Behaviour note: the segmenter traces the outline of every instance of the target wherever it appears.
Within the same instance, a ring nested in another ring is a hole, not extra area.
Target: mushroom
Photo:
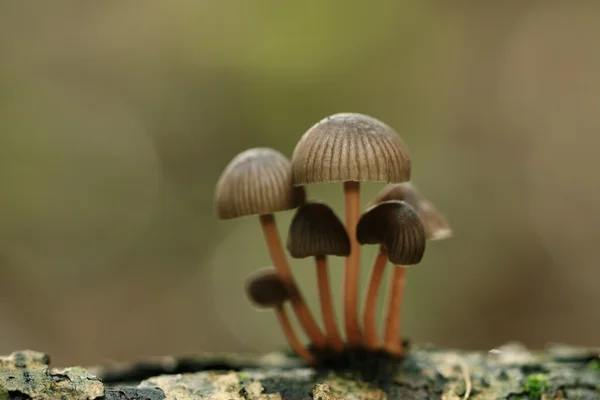
[[[301,342],[294,332],[292,325],[284,307],[284,303],[290,299],[290,293],[276,270],[272,268],[264,268],[249,275],[246,279],[245,287],[248,298],[259,308],[269,308],[274,309],[282,329],[287,340],[293,351],[299,356],[311,364],[315,363],[315,358]]]
[[[389,200],[394,200],[403,201],[412,206],[419,216],[424,226],[425,234],[427,240],[441,240],[451,237],[453,233],[447,220],[444,215],[440,213],[430,201],[426,199],[416,187],[411,182],[406,182],[387,185],[373,200],[370,205],[374,205]],[[370,347],[377,347],[377,342],[375,328],[375,310],[377,298],[380,288],[381,281],[387,260],[387,256],[384,249],[378,253],[374,262],[365,304],[364,321],[366,336]]]
[[[379,203],[371,207],[361,216],[357,228],[357,240],[362,244],[379,244],[380,248],[368,293],[364,316],[366,341],[369,348],[377,348],[378,344],[375,328],[374,317],[378,286],[387,260],[396,265],[390,284],[390,294],[387,311],[384,347],[389,353],[400,356],[403,352],[400,336],[400,322],[406,266],[417,264],[421,261],[425,250],[426,242],[424,226],[415,210],[405,202],[394,200]]]
[[[372,117],[354,113],[340,113],[328,117],[313,125],[300,139],[294,151],[291,161],[294,185],[300,186],[317,183],[332,182],[343,182],[345,197],[345,216],[346,230],[350,239],[350,253],[345,262],[344,305],[345,327],[349,345],[356,345],[362,344],[362,334],[358,318],[358,296],[360,248],[355,236],[357,222],[360,216],[360,181],[395,183],[410,181],[411,163],[409,153],[402,139],[391,127]]]
[[[344,345],[343,341],[338,331],[331,294],[327,260],[327,256],[347,256],[350,252],[350,240],[343,224],[329,206],[320,202],[308,202],[297,209],[290,226],[287,242],[287,248],[292,258],[301,258],[314,257],[316,262],[317,276],[321,307],[327,338],[330,346],[336,350],[342,350]]]
[[[376,204],[383,201],[390,200],[399,200],[404,201],[413,207],[418,214],[425,227],[426,236],[428,240],[440,240],[450,238],[453,234],[452,230],[445,216],[440,212],[436,208],[429,200],[425,198],[417,188],[410,182],[406,182],[387,185],[378,194],[370,204]]]
[[[216,186],[215,201],[217,217],[224,220],[251,215],[258,215],[271,259],[281,278],[290,293],[292,305],[302,327],[310,339],[316,347],[326,347],[326,337],[313,318],[296,285],[281,242],[274,215],[275,212],[293,209],[304,203],[305,199],[305,192],[303,188],[293,186],[290,163],[280,152],[267,148],[253,148],[238,154],[227,166],[222,173]]]

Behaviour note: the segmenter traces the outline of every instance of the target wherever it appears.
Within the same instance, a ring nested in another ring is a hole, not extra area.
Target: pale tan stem
[[[317,277],[319,292],[321,307],[328,343],[330,347],[338,351],[343,349],[344,343],[338,330],[331,293],[327,259],[325,256],[315,256],[317,272]]]
[[[360,214],[360,182],[344,182],[345,204],[345,219],[347,232],[350,239],[351,249],[349,256],[345,260],[344,310],[346,334],[349,346],[357,346],[362,344],[362,334],[358,318],[358,297],[359,275],[360,253],[360,246],[356,237],[356,228]]]
[[[366,299],[363,317],[363,321],[365,334],[365,340],[367,347],[374,350],[380,346],[380,342],[377,337],[376,320],[376,307],[382,279],[388,259],[387,253],[383,247],[380,247],[380,250],[375,259],[373,267]]]
[[[312,316],[310,311],[303,298],[295,282],[284,251],[280,238],[275,219],[273,214],[269,214],[260,216],[261,225],[271,259],[279,275],[289,291],[291,304],[303,329],[313,344],[318,348],[322,348],[326,347],[327,341],[326,337]]]
[[[390,290],[386,321],[385,342],[385,350],[390,353],[399,356],[403,356],[403,349],[400,326],[403,295],[405,283],[405,276],[406,266],[395,265],[392,278],[390,282]]]
[[[275,311],[283,332],[289,344],[292,349],[298,356],[302,358],[311,365],[315,363],[315,358],[313,354],[309,352],[305,346],[301,342],[297,336],[294,332],[291,323],[287,314],[283,306],[278,306],[280,307],[275,308]]]

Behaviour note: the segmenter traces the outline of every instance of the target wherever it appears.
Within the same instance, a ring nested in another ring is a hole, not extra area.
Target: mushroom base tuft
[[[346,346],[341,352],[333,349],[325,349],[317,348],[311,345],[309,349],[315,356],[318,360],[315,369],[324,374],[328,374],[333,371],[339,374],[348,375],[366,382],[377,384],[379,382],[388,381],[398,373],[403,366],[404,357],[400,357],[396,355],[389,353],[382,349],[375,350],[362,346]],[[404,348],[408,349],[408,341],[403,341]]]

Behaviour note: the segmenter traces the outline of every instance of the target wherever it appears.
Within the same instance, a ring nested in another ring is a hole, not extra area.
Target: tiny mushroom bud
[[[360,214],[360,182],[366,181],[377,182],[404,182],[410,180],[411,162],[409,153],[402,139],[391,127],[370,116],[354,113],[339,113],[326,118],[311,127],[302,137],[295,148],[292,158],[293,181],[295,185],[304,185],[328,182],[344,182],[346,228],[351,242],[351,251],[346,260],[345,271],[344,300],[345,327],[350,345],[359,345],[362,341],[362,335],[357,313],[358,305],[358,296],[360,248],[355,236],[356,227]]]
[[[313,342],[318,347],[324,347],[326,343],[326,337],[314,320],[296,285],[281,242],[274,215],[275,212],[294,209],[305,202],[305,192],[303,188],[293,186],[290,162],[278,151],[268,148],[254,148],[245,151],[234,157],[224,170],[216,186],[215,199],[216,212],[219,219],[229,219],[258,214],[263,233],[273,264],[277,268],[279,275],[291,294],[291,303],[302,327]]]
[[[328,342],[336,350],[341,350],[343,346],[343,341],[338,331],[331,294],[327,260],[326,256],[347,256],[350,252],[350,241],[344,226],[330,207],[324,203],[316,202],[310,202],[298,207],[289,229],[287,247],[292,257],[297,258],[315,257],[321,306]]]
[[[246,283],[245,287],[248,298],[259,308],[276,308],[289,300],[290,294],[287,288],[277,273],[275,269],[271,268],[268,268],[254,272],[246,278]]]
[[[292,325],[283,305],[290,297],[287,287],[280,277],[276,270],[272,268],[266,268],[255,272],[246,278],[246,291],[247,295],[254,304],[262,308],[271,308],[275,311],[280,324],[286,338],[291,347],[298,355],[311,364],[315,363],[315,358],[300,341],[293,329]]]
[[[413,207],[421,219],[425,228],[426,235],[428,240],[440,240],[450,238],[453,234],[452,230],[445,216],[427,199],[421,193],[411,182],[398,183],[387,185],[375,198],[371,204],[376,204],[383,201],[390,200],[397,200],[404,201]]]
[[[365,304],[364,318],[365,332],[368,347],[377,349],[378,345],[375,323],[375,311],[378,292],[385,265],[388,259],[396,265],[392,279],[386,320],[385,347],[388,352],[397,355],[401,355],[403,350],[398,338],[400,333],[399,324],[401,314],[405,267],[420,262],[424,254],[426,243],[424,227],[417,213],[410,205],[401,201],[392,200],[382,202],[373,206],[364,213],[357,226],[357,237],[360,244],[380,244],[380,250],[375,262]]]

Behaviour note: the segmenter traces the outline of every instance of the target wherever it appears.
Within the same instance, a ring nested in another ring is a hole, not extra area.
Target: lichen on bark
[[[370,382],[359,379],[350,371],[314,369],[305,366],[299,359],[280,353],[259,356],[232,354],[210,354],[185,358],[163,357],[132,363],[115,364],[93,367],[51,368],[49,357],[42,353],[30,351],[16,352],[0,359],[0,400],[14,399],[55,400],[63,399],[100,400],[183,400],[189,399],[240,400],[318,399],[322,400],[395,399],[473,399],[600,399],[600,350],[596,349],[554,345],[541,352],[533,352],[514,342],[488,352],[469,352],[424,346],[414,347],[392,375]]]

